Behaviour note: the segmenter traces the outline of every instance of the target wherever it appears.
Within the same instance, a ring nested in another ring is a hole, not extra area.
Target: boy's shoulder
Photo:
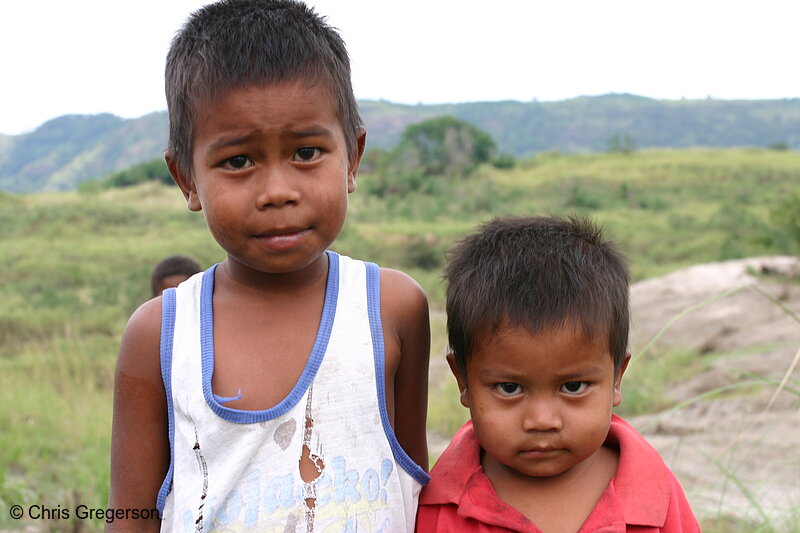
[[[124,335],[132,336],[139,339],[155,337],[154,340],[159,341],[162,315],[163,296],[159,295],[150,299],[139,306],[130,317],[126,326]]]
[[[661,532],[700,532],[699,526],[680,483],[658,452],[641,434],[622,418],[613,414],[610,429],[605,445],[619,449],[619,460],[616,473],[613,479],[614,491],[626,523],[661,528]]]
[[[410,276],[402,271],[390,268],[380,267],[381,289],[382,295],[390,296],[394,299],[399,298],[408,301],[423,301],[427,302],[427,298],[421,286]]]
[[[382,320],[388,325],[393,325],[400,337],[419,334],[418,329],[428,327],[428,302],[426,294],[417,282],[408,275],[401,271],[389,268],[380,268],[380,295]],[[420,321],[425,322],[420,326]]]
[[[370,261],[333,253],[337,257],[340,264],[345,262],[352,263],[363,263],[377,268],[379,285],[379,292],[382,318],[387,319],[392,319],[394,314],[404,315],[422,312],[428,313],[428,303],[426,294],[419,284],[409,275],[402,271],[391,268],[383,267]]]
[[[657,450],[628,422],[620,416],[613,414],[608,435],[604,445],[617,449],[620,456],[620,461],[615,479],[634,477],[643,469],[657,468],[654,474],[660,475],[669,472],[668,468]]]
[[[162,296],[157,296],[143,303],[130,317],[123,333],[120,349],[117,360],[116,373],[127,379],[139,380],[149,383],[160,390],[161,385],[160,346],[162,319]]]

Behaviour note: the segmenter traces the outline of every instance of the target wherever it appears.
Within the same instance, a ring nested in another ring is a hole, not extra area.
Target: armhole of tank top
[[[157,495],[157,509],[162,519],[166,500],[171,489],[174,465],[174,436],[175,426],[171,386],[172,356],[176,309],[176,291],[173,287],[164,291],[162,295],[162,314],[160,344],[160,357],[161,373],[166,395],[168,420],[168,433],[170,448],[170,461],[168,471]]]
[[[386,402],[385,377],[385,362],[384,341],[380,308],[380,269],[375,263],[365,262],[366,274],[368,313],[373,347],[377,398],[382,425],[394,458],[401,468],[420,484],[425,485],[430,479],[428,473],[411,459],[399,443],[389,420]]]

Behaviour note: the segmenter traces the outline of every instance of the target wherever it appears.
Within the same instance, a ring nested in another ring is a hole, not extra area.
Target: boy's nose
[[[555,402],[541,399],[532,399],[526,404],[523,416],[523,429],[526,431],[536,431],[540,432],[553,431],[559,431],[562,427],[562,420],[560,412]]]
[[[299,190],[289,174],[281,169],[265,169],[259,174],[256,202],[257,209],[264,209],[270,207],[281,207],[288,204],[295,204],[299,202],[300,196]]]

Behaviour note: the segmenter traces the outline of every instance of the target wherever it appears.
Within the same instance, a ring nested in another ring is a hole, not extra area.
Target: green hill
[[[395,107],[374,110],[370,118],[385,131],[390,131],[384,125],[391,116],[392,140],[403,130],[397,128],[399,116],[408,117],[414,111],[420,114],[451,114],[478,126],[492,135],[501,150],[522,156],[550,150],[569,152],[604,151],[611,137],[618,134],[628,135],[639,148],[729,147],[742,146],[764,147],[777,143],[783,143],[792,148],[800,148],[800,99],[757,101],[690,100],[668,101],[623,94],[611,94],[595,97],[583,97],[557,102],[493,102],[469,103],[439,106],[407,106],[403,115]]]
[[[800,148],[800,99],[747,101],[697,100],[665,101],[624,94],[611,94],[552,102],[483,102],[441,105],[403,105],[382,101],[361,101],[361,110],[368,132],[368,147],[388,148],[396,144],[407,125],[436,116],[449,114],[471,123],[491,134],[501,151],[521,157],[552,150],[569,153],[605,151],[614,137],[626,138],[638,148],[732,147],[740,146]],[[72,190],[82,181],[99,178],[137,163],[161,157],[167,138],[167,119],[164,111],[135,119],[125,120],[108,114],[85,116],[69,115],[50,120],[31,133],[15,136],[0,136],[0,190],[19,193]]]
[[[132,120],[125,120],[110,114],[90,115],[67,115],[48,121],[33,132],[24,135],[7,137],[4,142],[0,140],[0,190],[23,193],[43,191],[71,190],[80,183],[158,156],[166,145],[166,137],[162,132],[166,131],[167,123],[166,113],[154,113]]]

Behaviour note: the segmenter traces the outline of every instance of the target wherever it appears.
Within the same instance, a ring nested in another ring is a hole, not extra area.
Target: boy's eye
[[[506,396],[510,396],[521,393],[521,387],[519,384],[511,382],[503,382],[495,385],[495,387],[500,394]]]
[[[573,381],[565,383],[561,386],[562,393],[563,392],[574,395],[579,394],[585,391],[589,384],[584,381]]]
[[[319,156],[320,150],[314,147],[303,147],[296,151],[292,158],[293,161],[308,162]]]
[[[249,157],[242,155],[238,155],[228,159],[223,162],[223,166],[229,169],[240,170],[252,166],[253,164]]]

